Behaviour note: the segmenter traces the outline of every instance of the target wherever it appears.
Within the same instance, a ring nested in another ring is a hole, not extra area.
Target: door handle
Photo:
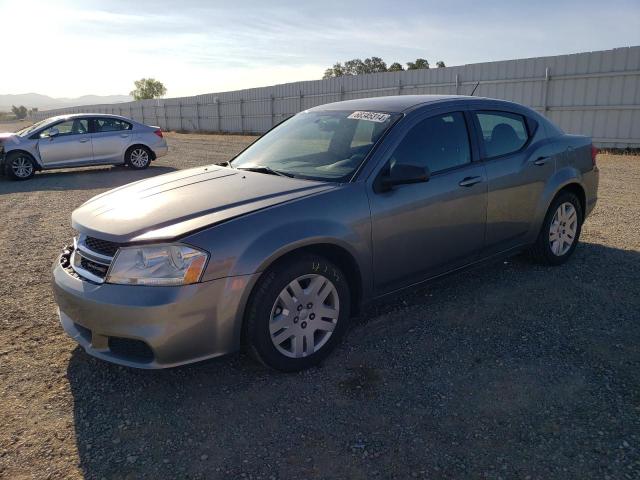
[[[475,176],[473,177],[466,177],[462,180],[459,182],[459,186],[465,187],[469,187],[481,182],[482,182],[482,177],[480,176]]]
[[[83,139],[80,139],[79,142],[81,143],[85,143],[89,141],[89,139],[85,139],[87,138]]]
[[[538,166],[541,166],[546,164],[549,159],[549,157],[538,157],[540,158],[536,159],[533,163]]]
[[[120,136],[123,138],[127,138],[131,135],[127,134],[121,134]]]

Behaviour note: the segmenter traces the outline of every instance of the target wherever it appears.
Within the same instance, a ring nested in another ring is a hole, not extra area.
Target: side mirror
[[[59,130],[56,128],[51,128],[49,131],[49,137],[52,138],[59,135]]]
[[[420,183],[428,181],[429,177],[429,172],[426,168],[414,165],[404,164],[395,164],[390,170],[388,175],[382,175],[380,183],[381,191],[386,191],[391,190],[394,186],[406,184]]]

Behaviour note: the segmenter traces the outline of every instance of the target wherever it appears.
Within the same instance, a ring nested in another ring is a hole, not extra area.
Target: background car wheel
[[[35,173],[35,165],[33,159],[27,154],[19,152],[12,152],[7,155],[6,164],[6,172],[13,180],[26,180],[32,177]]]
[[[126,162],[128,166],[134,169],[143,169],[147,168],[150,164],[151,160],[151,153],[149,149],[143,146],[134,146],[129,149],[126,154]]]
[[[249,301],[245,320],[246,334],[251,354],[265,365],[283,371],[297,371],[316,365],[333,350],[345,332],[350,314],[350,293],[346,278],[340,268],[321,256],[307,255],[275,265],[265,272],[259,281]]]
[[[583,211],[579,200],[573,193],[565,192],[559,195],[550,206],[536,243],[531,250],[532,255],[538,262],[550,265],[559,265],[567,261],[575,249],[579,239],[583,217]]]

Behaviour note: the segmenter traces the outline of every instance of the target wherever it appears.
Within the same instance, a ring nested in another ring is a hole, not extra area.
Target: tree
[[[360,59],[354,59],[345,62],[344,67],[347,75],[356,75],[368,73],[366,63]]]
[[[387,66],[383,59],[379,57],[372,57],[364,60],[365,73],[375,73],[384,72],[388,71]]]
[[[363,74],[384,72],[388,71],[387,66],[383,59],[379,57],[370,57],[363,60],[357,58],[344,62],[344,66],[341,62],[336,63],[333,67],[326,69],[323,78],[332,78],[336,77],[358,75]]]
[[[427,69],[429,68],[429,64],[427,60],[422,58],[418,58],[415,62],[407,62],[407,70]]]
[[[28,112],[29,116],[30,116],[38,112],[38,108],[36,107],[29,109]]]
[[[337,62],[331,67],[326,69],[323,75],[324,79],[347,76],[384,72],[391,72],[404,71],[402,64],[395,62],[388,66],[382,58],[374,56],[363,60],[357,58],[346,61],[343,63]],[[430,65],[426,59],[419,58],[412,62],[407,62],[407,70],[428,69]],[[438,61],[435,65],[439,68],[445,67],[444,61]]]
[[[14,104],[12,107],[12,111],[16,118],[20,120],[26,118],[28,112],[26,107],[21,105],[20,107],[16,107]]]
[[[161,82],[151,78],[143,78],[134,82],[135,86],[135,90],[131,91],[130,94],[136,100],[141,100],[158,98],[164,96],[167,90]]]

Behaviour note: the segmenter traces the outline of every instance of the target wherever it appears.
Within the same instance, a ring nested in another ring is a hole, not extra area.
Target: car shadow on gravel
[[[54,170],[38,173],[31,179],[24,181],[16,181],[0,176],[0,195],[22,192],[79,190],[104,189],[115,188],[132,182],[175,171],[176,168],[168,166],[158,166],[152,164],[149,168],[142,170],[135,170],[122,166],[87,167],[82,169],[64,170]]]
[[[91,358],[78,347],[73,352],[66,372],[74,400],[74,418],[80,465],[86,478],[226,478],[230,477],[293,478],[470,478],[553,478],[622,477],[634,458],[628,446],[636,436],[640,375],[640,323],[639,318],[640,252],[582,243],[569,263],[556,268],[538,266],[521,256],[447,277],[369,305],[354,322],[344,342],[321,367],[297,374],[281,374],[264,369],[242,354],[164,371],[141,371],[113,365]]]

